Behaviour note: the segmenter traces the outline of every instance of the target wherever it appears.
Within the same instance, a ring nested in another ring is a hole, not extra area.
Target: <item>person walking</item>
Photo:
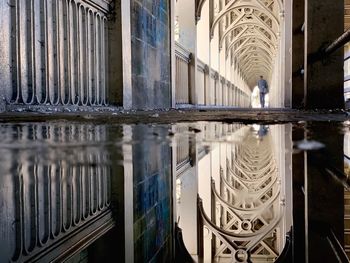
[[[265,96],[268,92],[268,86],[267,81],[262,77],[264,76],[260,76],[260,79],[258,81],[258,86],[260,94],[260,103],[262,108],[266,107],[265,106]]]

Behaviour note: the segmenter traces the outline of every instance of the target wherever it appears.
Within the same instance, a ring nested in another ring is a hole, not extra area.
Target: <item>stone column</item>
[[[178,43],[191,53],[192,57],[189,64],[189,94],[189,102],[192,104],[197,104],[198,100],[196,90],[197,63],[197,43],[196,45],[197,37],[197,30],[195,12],[195,1],[177,0],[176,3],[176,9],[175,14],[178,18],[179,28],[179,36]]]
[[[174,108],[176,107],[176,66],[175,45],[175,0],[170,0],[170,28],[171,32],[170,35],[171,61],[171,107]]]
[[[13,12],[15,8],[10,5],[7,1],[1,1],[0,6],[0,28],[1,26],[0,35],[0,84],[1,82],[0,89],[0,112],[5,111],[5,105],[4,98],[10,97],[11,93],[12,81],[12,75],[11,71],[14,71],[14,69],[11,70],[12,63],[11,60],[11,47],[15,48],[11,42],[11,11]]]
[[[284,44],[285,48],[284,52],[285,58],[285,65],[284,70],[285,74],[284,81],[285,91],[284,106],[287,108],[292,108],[292,46],[292,37],[293,31],[292,24],[293,14],[292,9],[293,5],[292,1],[287,1],[289,2],[285,2],[285,10],[284,14],[281,14],[282,17],[284,15],[283,23],[284,25]]]
[[[343,49],[339,50],[328,58],[319,60],[317,55],[319,51],[325,48],[342,34],[344,30],[344,0],[337,1],[329,0],[320,1],[318,0],[305,0],[305,54],[305,94],[306,102],[305,106],[308,108],[344,108],[343,87]],[[299,36],[296,48],[301,46],[300,42],[301,38]],[[302,18],[295,14],[295,18],[300,20]],[[302,11],[301,2],[298,8]],[[296,20],[298,27],[301,21]],[[297,58],[301,59],[300,54],[297,54]],[[298,97],[300,97],[301,92],[298,90]],[[300,89],[300,85],[299,82],[297,88]],[[296,5],[301,1],[296,1]],[[295,13],[299,11],[296,8]],[[297,53],[301,51],[296,49]]]
[[[108,96],[111,103],[113,104],[122,106],[127,109],[132,107],[132,78],[131,68],[132,64],[131,59],[131,51],[130,47],[131,41],[131,20],[130,15],[131,9],[130,0],[123,1],[114,1],[114,12],[115,16],[109,20],[109,26],[108,24],[109,33],[108,37],[109,41],[108,66],[108,82],[109,92]]]
[[[293,73],[292,78],[292,108],[300,108],[304,106],[304,74],[302,74],[304,67],[304,36],[303,29],[305,17],[305,0],[293,0],[292,30],[293,34],[292,41],[292,57],[293,55],[292,63],[292,69]]]

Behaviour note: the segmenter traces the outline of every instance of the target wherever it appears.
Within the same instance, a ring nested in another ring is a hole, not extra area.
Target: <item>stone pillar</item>
[[[293,7],[292,24],[293,22],[292,29],[293,34],[292,41],[292,52],[293,56],[292,63],[292,108],[300,108],[304,106],[304,74],[302,74],[304,67],[304,37],[303,28],[305,17],[305,0],[293,0]]]
[[[170,107],[172,102],[171,93],[171,53],[172,55],[170,40],[170,18],[171,6],[170,1],[163,0],[157,1],[152,1],[122,0],[122,4],[130,2],[131,8],[131,15],[130,19],[131,29],[131,36],[127,46],[130,51],[131,44],[131,61],[132,95],[132,107],[138,109],[143,109],[166,108]],[[124,14],[127,20],[129,14]]]
[[[176,107],[176,65],[175,46],[175,0],[170,0],[170,27],[171,31],[170,38],[171,58],[171,107],[174,108]]]
[[[343,49],[341,49],[327,58],[316,61],[312,61],[317,59],[317,53],[321,50],[325,48],[342,34],[344,30],[344,0],[337,1],[329,0],[320,1],[318,0],[307,0],[305,14],[305,63],[305,88],[306,107],[311,109],[314,108],[344,108],[343,87],[343,80],[344,76],[343,71]],[[301,1],[296,1],[296,4]]]
[[[109,34],[108,37],[109,41],[108,66],[108,82],[109,92],[108,97],[111,104],[122,106],[127,109],[132,107],[132,91],[131,68],[131,51],[130,47],[131,39],[130,0],[124,1],[115,1],[113,13],[115,14],[114,18],[109,20],[108,30]]]
[[[189,102],[192,104],[197,104],[198,100],[196,92],[196,87],[197,65],[197,43],[196,45],[197,37],[197,30],[195,12],[195,1],[177,0],[176,3],[176,9],[175,14],[178,19],[179,27],[179,36],[178,43],[191,53],[192,57],[189,66]]]
[[[196,53],[192,53],[192,59],[189,65],[189,100],[190,104],[196,105],[199,104],[198,95],[198,85],[197,81],[198,71],[197,69],[198,65]]]
[[[284,26],[284,44],[285,48],[284,52],[285,58],[285,65],[284,70],[285,74],[284,81],[285,91],[284,106],[287,108],[292,108],[292,36],[293,32],[292,25],[293,14],[292,10],[293,6],[293,1],[287,1],[289,2],[285,2],[285,9],[283,22]],[[282,13],[281,16],[283,15]]]
[[[0,28],[1,26],[0,35],[0,84],[1,82],[0,89],[0,112],[4,110],[4,105],[3,98],[9,97],[11,94],[12,81],[12,77],[11,68],[12,63],[11,60],[11,56],[10,52],[11,48],[15,48],[11,43],[11,12],[15,11],[13,7],[6,1],[1,1],[0,6]],[[9,94],[8,96],[5,94]]]

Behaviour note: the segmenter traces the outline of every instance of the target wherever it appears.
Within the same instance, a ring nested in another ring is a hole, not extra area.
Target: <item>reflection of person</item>
[[[260,76],[260,78],[258,82],[258,86],[260,94],[260,103],[262,108],[266,107],[265,106],[265,96],[268,92],[268,85],[266,80],[262,78],[264,77],[262,76]]]
[[[263,125],[260,125],[258,132],[258,135],[261,139],[262,137],[267,135],[268,130],[267,126]]]

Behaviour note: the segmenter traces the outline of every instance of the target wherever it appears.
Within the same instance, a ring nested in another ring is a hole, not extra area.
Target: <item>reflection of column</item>
[[[305,221],[307,255],[306,262],[333,262],[335,257],[333,250],[326,238],[328,233],[329,228],[333,231],[341,245],[344,243],[344,186],[338,182],[329,174],[325,173],[329,166],[336,167],[343,172],[344,161],[343,152],[343,135],[339,133],[338,127],[325,124],[318,124],[317,126],[311,125],[307,128],[314,140],[324,142],[326,151],[307,151],[306,157],[305,200],[306,223]]]
[[[305,183],[304,185],[305,177],[305,165],[306,153],[302,152],[294,152],[292,160],[293,182],[293,225],[294,229],[293,234],[294,241],[295,259],[294,257],[295,262],[305,262],[305,193]],[[304,139],[304,129],[295,127],[292,135],[293,141],[300,141]]]
[[[273,144],[274,151],[276,158],[276,164],[280,173],[281,197],[282,202],[285,203],[285,216],[281,222],[281,232],[283,233],[282,238],[279,242],[279,248],[283,249],[285,245],[285,240],[284,235],[291,229],[292,225],[292,172],[292,133],[292,124],[287,124],[285,125],[276,125],[270,126]]]
[[[133,166],[133,148],[132,144],[124,143],[122,147],[123,152],[124,164],[124,220],[125,242],[125,262],[134,262],[134,189]],[[131,142],[132,138],[132,127],[128,125],[123,126],[124,141]]]
[[[197,146],[194,139],[187,136],[185,136],[178,139],[179,143],[184,143],[180,141],[187,141],[191,140],[190,146],[191,160],[191,165],[186,167],[188,168],[182,171],[179,169],[176,175],[177,179],[182,183],[180,183],[181,191],[181,198],[179,206],[178,204],[179,224],[180,227],[183,231],[183,233],[192,233],[189,235],[183,235],[184,242],[189,253],[196,256],[198,250],[197,243],[197,214],[195,213],[197,206],[198,179],[197,152]]]
[[[211,180],[211,153],[206,155],[199,161],[198,166],[198,192],[202,197],[204,201],[204,208],[206,212],[210,215],[211,209],[211,205],[212,205],[210,200],[211,194],[210,182]],[[205,229],[201,230],[200,229],[197,231],[202,231],[203,238],[207,240],[204,242],[204,246],[203,250],[205,259],[206,258],[211,258],[211,242],[210,244],[211,235],[208,230]],[[196,209],[197,211],[197,206]]]
[[[133,205],[129,204],[130,213],[129,220],[133,219],[133,232],[126,242],[134,246],[134,262],[148,262],[152,260],[156,262],[163,262],[163,256],[171,254],[173,242],[173,237],[174,223],[173,221],[172,178],[171,148],[168,143],[164,143],[167,139],[168,133],[170,126],[159,126],[151,128],[147,125],[134,125],[132,128],[132,141],[128,143],[137,142],[137,146],[132,146],[132,174],[133,178],[132,182],[133,186]],[[131,178],[126,178],[128,187],[130,192]],[[127,173],[126,177],[131,173],[130,169],[124,171]],[[157,134],[157,136],[151,139],[152,134]],[[131,212],[133,215],[131,219]]]
[[[177,0],[176,3],[175,15],[178,17],[179,33],[179,37],[178,41],[180,45],[190,52],[192,56],[188,65],[188,83],[187,87],[182,87],[187,89],[187,103],[196,104],[198,103],[198,97],[196,91],[197,91],[196,82],[198,73],[197,70],[197,43],[196,45],[197,37],[197,30],[195,18],[195,1]]]

